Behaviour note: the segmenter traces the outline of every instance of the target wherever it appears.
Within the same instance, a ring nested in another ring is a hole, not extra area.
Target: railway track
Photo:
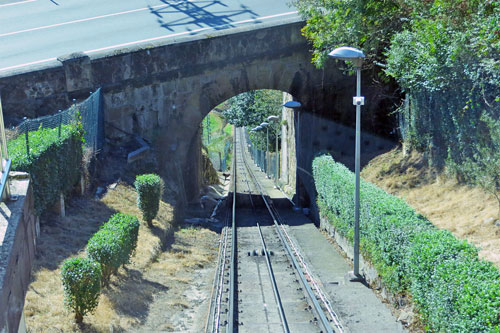
[[[243,129],[235,129],[234,138],[234,155],[232,168],[231,201],[231,209],[227,211],[225,226],[221,234],[218,264],[215,274],[210,308],[206,326],[206,332],[345,332],[327,297],[309,269],[304,258],[290,236],[277,210],[265,192],[248,160]]]

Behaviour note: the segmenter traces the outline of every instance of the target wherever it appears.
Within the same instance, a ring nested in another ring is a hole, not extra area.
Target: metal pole
[[[276,185],[277,185],[279,177],[279,160],[278,143],[278,129],[277,127],[275,132],[276,146],[275,154],[276,162],[275,179],[275,181]]]
[[[2,159],[0,160],[2,173],[8,173],[3,177],[5,181],[4,193],[0,193],[0,197],[1,196],[3,200],[5,196],[6,199],[10,198],[10,187],[8,178],[8,174],[10,170],[7,164],[9,160],[5,130],[1,97],[0,98],[0,118],[1,144],[1,151]],[[4,164],[4,159],[6,163]]]
[[[61,133],[62,119],[62,113],[61,113],[62,111],[60,110],[58,111],[59,115],[59,122],[58,131],[58,135],[59,139],[61,137]]]
[[[267,125],[266,128],[266,175],[269,176],[269,146],[268,129],[269,129]]]
[[[298,209],[300,209],[300,183],[299,178],[300,180],[299,173],[300,169],[299,165],[300,157],[300,114],[302,113],[297,110],[297,137],[296,158],[296,190],[297,200],[296,204]]]
[[[356,105],[356,127],[355,150],[355,209],[354,232],[354,263],[353,272],[355,276],[359,276],[359,246],[360,236],[359,231],[360,203],[360,116],[361,118],[360,110],[361,106],[358,102]],[[356,67],[357,75],[357,97],[361,97],[361,67]]]
[[[27,155],[29,158],[30,153],[29,144],[29,130],[27,122],[27,117],[24,117],[23,120],[24,120],[23,122],[25,125],[25,137],[26,145]]]

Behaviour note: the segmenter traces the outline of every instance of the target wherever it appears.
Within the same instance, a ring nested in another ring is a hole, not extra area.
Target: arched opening
[[[198,132],[190,147],[189,155],[198,155],[197,159],[201,168],[197,174],[201,176],[197,180],[201,187],[209,185],[210,180],[224,179],[222,174],[229,174],[230,170],[232,154],[232,132],[234,127],[245,127],[249,152],[254,162],[290,199],[297,203],[297,158],[296,149],[298,136],[296,134],[297,110],[283,107],[284,102],[294,99],[291,95],[280,90],[259,89],[244,92],[229,98],[216,106],[201,120]],[[186,181],[191,182],[196,181],[191,171]],[[305,190],[301,200],[308,200]],[[205,195],[203,188],[199,196]],[[218,173],[218,178],[214,176],[214,172]],[[207,164],[207,156],[210,164]],[[256,130],[259,125],[261,129]]]

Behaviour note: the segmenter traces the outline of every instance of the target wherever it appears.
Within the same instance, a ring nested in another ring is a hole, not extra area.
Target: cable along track
[[[215,275],[209,314],[206,327],[207,332],[345,332],[327,297],[308,268],[306,262],[283,225],[283,222],[272,202],[267,196],[248,163],[243,129],[237,128],[234,134],[233,145],[235,153],[233,157],[231,191],[231,214],[227,214],[226,225],[222,232],[218,265]],[[236,199],[244,201],[252,208],[237,209]],[[266,209],[258,209],[252,193],[258,193],[259,200]],[[244,199],[248,193],[248,201]]]

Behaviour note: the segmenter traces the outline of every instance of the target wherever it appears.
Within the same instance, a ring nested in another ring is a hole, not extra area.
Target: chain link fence
[[[279,164],[280,157],[279,153],[271,152],[260,149],[253,144],[250,139],[248,132],[245,132],[246,136],[246,142],[248,146],[248,150],[252,158],[255,163],[261,170],[261,171],[265,172],[268,177],[276,180],[279,179],[280,167],[280,162]]]
[[[56,114],[41,117],[34,119],[26,119],[16,127],[10,137],[14,138],[21,135],[25,137],[27,154],[30,154],[29,132],[41,129],[53,129],[58,128],[59,136],[61,136],[61,132],[62,126],[67,125],[80,119],[84,130],[85,146],[90,149],[94,155],[104,146],[104,117],[101,92],[100,88],[97,91],[91,94],[89,98],[79,103],[75,103],[67,109]]]

